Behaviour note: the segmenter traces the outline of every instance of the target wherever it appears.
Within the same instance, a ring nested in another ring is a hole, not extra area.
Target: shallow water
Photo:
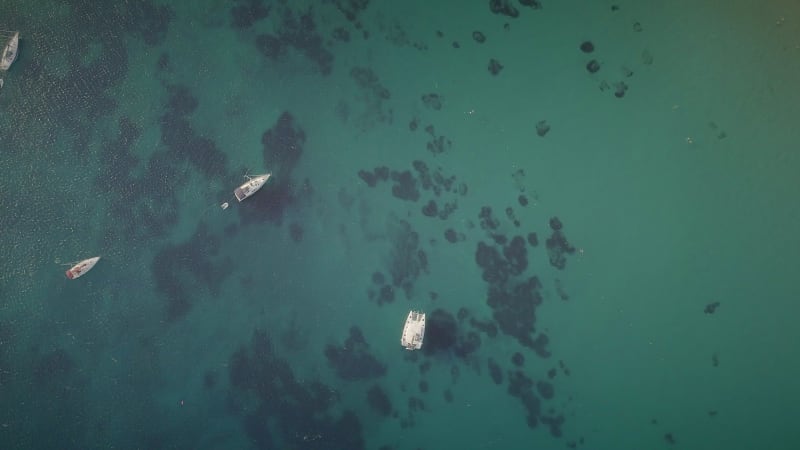
[[[20,53],[0,93],[0,448],[306,448],[310,449],[523,448],[790,448],[800,372],[795,356],[798,233],[796,126],[800,96],[793,87],[800,69],[800,14],[791,2],[646,2],[593,5],[586,2],[456,2],[267,2],[91,2],[10,0],[0,4],[0,28],[21,30]],[[398,343],[408,309],[425,310],[429,324],[422,352],[405,352]],[[231,193],[247,175],[270,171],[274,176],[259,193],[239,204]],[[77,281],[64,279],[65,263],[100,255],[98,266]]]

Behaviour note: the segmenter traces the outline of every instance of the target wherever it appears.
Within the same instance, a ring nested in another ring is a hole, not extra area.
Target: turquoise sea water
[[[20,57],[6,74],[0,101],[0,449],[76,449],[554,449],[790,449],[796,446],[800,367],[797,356],[799,206],[797,120],[800,113],[800,7],[788,0],[761,2],[415,1],[37,1],[0,1],[0,29],[21,30]],[[408,310],[424,310],[428,318],[424,350],[408,353],[398,343]],[[274,173],[265,188],[241,204],[231,199],[244,174]],[[79,280],[65,280],[66,263],[100,254],[97,267]]]

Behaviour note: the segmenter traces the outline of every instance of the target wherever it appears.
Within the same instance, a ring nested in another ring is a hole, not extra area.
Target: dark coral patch
[[[546,381],[539,381],[536,385],[537,391],[541,397],[545,399],[549,399],[553,398],[554,394],[554,388],[552,384]]]
[[[436,93],[431,93],[425,94],[421,97],[423,103],[426,107],[437,111],[442,109],[444,98],[440,95]]]
[[[436,203],[434,200],[430,200],[426,205],[422,207],[422,214],[428,217],[435,217],[438,215],[439,211]]]
[[[479,335],[473,331],[469,331],[464,335],[460,335],[456,345],[453,350],[455,355],[460,357],[465,358],[474,352],[478,350],[481,344],[481,339]]]
[[[492,320],[482,321],[474,318],[470,318],[470,325],[477,330],[486,333],[487,337],[493,338],[497,336],[498,330],[497,326]]]
[[[487,230],[494,230],[498,228],[500,223],[497,219],[493,217],[492,212],[492,208],[489,206],[483,206],[479,214],[480,223],[482,229]]]
[[[506,235],[502,234],[492,234],[491,237],[496,245],[504,245],[508,242],[508,238]]]
[[[542,302],[542,297],[540,292],[541,284],[537,277],[530,277],[526,281],[518,283],[512,287],[504,287],[502,281],[497,281],[490,287],[487,302],[493,310],[493,317],[498,324],[502,332],[515,338],[524,346],[537,350],[537,341],[531,337],[535,330],[536,314],[536,309]],[[504,277],[508,278],[508,272],[501,269],[491,269],[500,270],[500,274]]]
[[[272,60],[277,60],[283,57],[287,50],[286,44],[277,36],[270,34],[261,34],[256,37],[255,46],[263,55]]]
[[[379,362],[374,356],[369,353],[369,346],[365,339],[359,327],[353,326],[350,330],[349,336],[346,340],[343,346],[337,345],[327,345],[324,352],[329,363],[334,369],[339,377],[345,380],[357,380],[370,379],[382,376],[386,373],[386,369],[385,365]]]
[[[492,379],[495,384],[502,384],[503,378],[502,370],[498,364],[492,358],[488,358],[488,368]]]
[[[504,15],[513,18],[517,18],[519,15],[519,11],[511,4],[509,0],[490,0],[489,5],[491,12],[495,14]]]
[[[624,97],[629,87],[625,82],[620,81],[614,84],[614,93],[615,97],[620,98]]]
[[[166,53],[162,53],[159,57],[157,61],[156,66],[159,71],[163,71],[167,70],[171,68],[169,55]]]
[[[377,385],[373,385],[367,392],[367,399],[372,410],[385,417],[389,416],[392,411],[392,405],[390,400],[384,390]]]
[[[302,183],[296,184],[289,178],[277,178],[273,184],[272,179],[255,195],[247,200],[248,208],[237,208],[243,223],[247,224],[268,221],[280,224],[286,211],[291,207],[303,200],[307,200],[314,192],[309,180],[305,179]]]
[[[550,264],[560,270],[564,270],[566,263],[566,255],[574,253],[576,249],[568,242],[563,232],[559,230],[554,232],[546,241],[546,245],[548,252]]]
[[[508,245],[503,247],[503,254],[508,264],[508,269],[513,276],[519,275],[524,272],[528,265],[527,250],[524,239],[520,236],[515,236]]]
[[[391,172],[389,168],[385,166],[374,167],[373,172],[377,179],[381,181],[387,181],[390,177]]]
[[[542,6],[539,0],[519,0],[519,3],[524,6],[527,6],[533,9],[537,10],[542,8]]]
[[[350,42],[350,32],[346,29],[342,27],[336,27],[332,33],[332,37],[336,40],[342,42]]]
[[[382,84],[377,76],[372,69],[365,67],[355,67],[351,69],[350,75],[357,85],[363,89],[370,92],[375,99],[388,100],[391,96],[390,91]]]
[[[488,67],[488,71],[494,76],[498,75],[503,69],[504,67],[499,61],[493,58],[489,61]]]
[[[482,270],[482,277],[484,281],[491,283],[504,283],[508,278],[509,274],[507,269],[508,263],[502,257],[499,251],[493,246],[488,245],[483,242],[479,242],[476,251],[476,261],[478,265]]]
[[[233,28],[244,29],[251,27],[254,23],[269,16],[270,7],[265,7],[260,0],[247,0],[247,4],[242,4],[235,6],[231,9],[232,21]]]
[[[547,122],[546,120],[542,120],[537,122],[536,127],[536,132],[539,137],[545,137],[548,133],[550,131],[551,127]]]
[[[169,99],[168,97],[167,110],[169,114],[180,116],[191,114],[196,110],[199,104],[196,98],[191,93],[187,87],[178,85],[168,86]]]
[[[407,296],[411,296],[411,291],[418,277],[427,270],[427,256],[420,247],[420,239],[419,235],[411,226],[407,221],[400,220],[392,227],[391,234],[392,246],[390,260],[389,272],[392,278],[392,285],[404,290]]]
[[[358,20],[358,16],[369,6],[369,0],[334,0],[337,10],[341,12],[348,21],[355,23],[357,29],[362,27]]]
[[[373,173],[362,169],[363,170],[359,170],[358,175],[369,187],[376,187],[378,180],[377,176]]]
[[[263,34],[256,37],[256,46],[263,55],[272,60],[276,60],[283,56],[291,46],[314,63],[322,75],[328,75],[332,72],[334,55],[324,47],[322,37],[318,34],[311,9],[296,16],[291,9],[285,8],[280,15],[280,24],[275,35]]]
[[[167,112],[160,117],[161,129],[161,140],[170,150],[169,157],[180,161],[187,161],[209,178],[213,177],[220,178],[226,174],[227,155],[218,149],[213,141],[208,138],[197,135],[186,116],[195,111],[198,105],[197,101],[191,94],[188,89],[182,86],[171,86],[167,89],[170,93]]]
[[[211,370],[207,370],[204,374],[203,380],[203,384],[204,388],[208,389],[212,389],[216,387],[218,382],[218,375],[215,371]]]
[[[429,355],[439,352],[445,352],[449,351],[456,345],[458,338],[458,332],[456,320],[448,313],[442,309],[438,309],[427,315],[426,322],[426,327],[425,344],[423,348],[424,353]]]
[[[139,35],[145,43],[147,45],[152,47],[160,44],[165,40],[170,23],[175,17],[175,13],[169,6],[163,5],[157,5],[150,0],[135,2],[127,2],[126,4],[130,11],[125,16],[128,21],[127,27],[135,34]]]
[[[220,243],[220,237],[210,233],[205,225],[201,223],[190,240],[178,245],[167,245],[158,252],[154,258],[151,266],[151,270],[156,286],[156,291],[164,295],[167,300],[167,321],[172,322],[187,314],[202,291],[198,291],[198,287],[205,286],[212,295],[218,295],[222,281],[233,271],[232,263],[228,260],[216,262],[212,259],[219,253]]]
[[[527,411],[527,423],[530,428],[537,428],[541,409],[541,402],[539,398],[533,391],[533,380],[524,375],[523,371],[517,370],[509,373],[508,393],[513,396],[519,399]]]
[[[166,184],[160,181],[170,172],[178,170],[179,162],[163,151],[156,152],[142,169],[139,158],[135,155],[135,146],[142,133],[141,127],[125,116],[119,120],[119,133],[116,138],[103,144],[101,161],[106,173],[115,173],[115,183],[109,183],[106,176],[96,178],[95,185],[96,189],[106,193],[111,192],[110,201],[110,209],[117,225],[122,228],[119,232],[128,240],[134,240],[150,238],[164,234],[178,219],[178,201],[176,191],[185,183],[181,178]]]
[[[270,168],[279,179],[286,179],[291,174],[303,152],[306,139],[305,132],[297,125],[291,113],[286,111],[281,114],[274,126],[262,135],[263,155],[265,166]]]
[[[377,300],[379,305],[386,303],[391,303],[395,297],[394,290],[393,286],[387,284],[381,287],[379,291]]]
[[[426,355],[431,355],[440,352],[451,352],[456,356],[464,358],[477,351],[481,344],[481,340],[479,335],[472,331],[462,334],[454,317],[449,313],[442,309],[437,309],[428,315],[426,322],[426,338],[423,350]],[[456,370],[458,366],[453,366]]]
[[[558,438],[562,436],[561,426],[562,426],[565,420],[563,415],[560,414],[556,416],[544,415],[540,417],[541,422],[545,425],[547,425],[550,433],[552,437]]]
[[[409,170],[401,172],[397,172],[393,171],[391,174],[391,179],[395,183],[392,187],[392,195],[397,198],[403,200],[416,202],[420,198],[420,193],[417,187],[417,181]]]
[[[294,242],[301,242],[303,238],[304,232],[302,226],[297,223],[292,223],[289,228],[289,232],[290,236]]]
[[[443,396],[446,402],[448,403],[452,403],[454,399],[454,397],[451,390],[447,389],[446,388],[443,392]]]
[[[302,154],[306,138],[305,133],[295,122],[294,117],[288,112],[283,112],[274,126],[262,135],[264,166],[270,170],[273,175],[265,187],[252,197],[247,200],[249,208],[239,208],[239,213],[244,223],[270,221],[280,223],[286,210],[301,199],[305,199],[313,194],[313,188],[308,178],[299,183],[292,180],[292,173]]]
[[[308,448],[308,430],[313,430],[314,448],[355,449],[364,449],[361,425],[354,413],[346,410],[340,413],[332,411],[332,407],[339,399],[334,390],[318,382],[300,381],[294,378],[290,364],[276,355],[271,339],[263,331],[255,331],[249,347],[241,346],[231,357],[228,365],[231,390],[228,405],[231,411],[242,417],[242,427],[256,448],[281,448],[288,446],[295,448]],[[337,420],[334,414],[340,414]]]
[[[545,358],[549,357],[551,354],[547,347],[549,343],[549,339],[547,335],[541,332],[533,341],[531,347],[536,352],[539,357]],[[566,375],[569,375],[569,369],[565,369],[564,371]]]

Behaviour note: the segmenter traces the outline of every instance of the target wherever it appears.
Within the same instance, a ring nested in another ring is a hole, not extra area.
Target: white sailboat
[[[16,60],[18,54],[19,34],[18,30],[13,32],[0,32],[0,36],[6,36],[8,40],[3,48],[0,60],[0,70],[7,71],[10,67],[12,63]]]
[[[247,175],[248,181],[236,189],[234,190],[234,194],[238,201],[240,202],[249,197],[263,187],[263,186],[271,176],[270,172],[265,174],[259,175],[251,177]]]
[[[99,256],[86,259],[79,262],[66,271],[66,277],[69,279],[75,279],[80,277],[86,273],[93,268],[100,258]]]
[[[409,313],[405,322],[401,338],[401,345],[408,350],[419,350],[422,346],[424,337],[426,316],[424,313],[412,310]]]

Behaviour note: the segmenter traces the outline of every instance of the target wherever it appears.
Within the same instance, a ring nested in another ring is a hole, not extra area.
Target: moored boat
[[[68,279],[75,279],[80,277],[86,273],[93,268],[100,258],[99,256],[83,260],[77,263],[65,272]]]
[[[240,202],[249,197],[263,187],[263,186],[271,176],[271,173],[269,173],[251,177],[247,176],[248,181],[234,190],[234,194],[238,201]]]
[[[401,345],[408,350],[417,350],[421,348],[424,340],[426,314],[411,310],[409,313],[405,322],[401,338]]]
[[[9,69],[12,63],[16,60],[18,52],[19,36],[19,32],[10,32],[10,36],[7,36],[8,40],[3,48],[1,57],[0,58],[0,70],[5,71]],[[9,33],[0,33],[0,35],[8,35]]]

